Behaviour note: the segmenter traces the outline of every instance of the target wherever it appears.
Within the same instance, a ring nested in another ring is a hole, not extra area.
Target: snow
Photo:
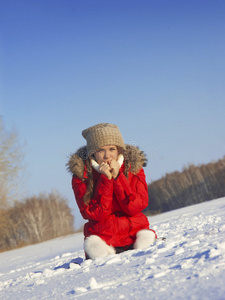
[[[157,233],[159,237],[166,237],[166,241],[159,240],[151,247],[141,251],[131,250],[120,254],[94,260],[84,260],[83,243],[83,234],[80,233],[11,251],[0,253],[0,299],[130,299],[216,299],[225,299],[225,198],[214,200],[180,209],[149,218],[152,227]]]

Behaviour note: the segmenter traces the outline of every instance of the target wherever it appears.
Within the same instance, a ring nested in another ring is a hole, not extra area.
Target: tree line
[[[181,173],[177,171],[167,174],[160,179],[153,182],[148,185],[149,204],[145,211],[146,215],[164,212],[214,199],[225,196],[225,156],[222,158],[215,162],[213,162],[196,166],[192,164],[184,168]]]
[[[8,250],[19,247],[41,242],[58,237],[69,234],[74,232],[74,218],[68,205],[66,199],[56,192],[53,192],[49,194],[42,194],[30,197],[20,202],[16,202],[13,206],[7,209],[0,209],[0,251]]]

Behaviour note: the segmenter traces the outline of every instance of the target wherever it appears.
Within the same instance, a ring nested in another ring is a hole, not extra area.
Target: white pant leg
[[[92,235],[88,237],[87,237],[84,242],[84,250],[90,259],[93,259],[101,257],[105,257],[111,254],[115,254],[116,253],[115,249],[111,246],[107,245],[107,243],[100,238],[100,237],[96,235]]]
[[[138,232],[136,236],[136,240],[134,244],[134,249],[143,249],[148,247],[154,244],[156,237],[155,239],[155,234],[152,230],[144,229]]]

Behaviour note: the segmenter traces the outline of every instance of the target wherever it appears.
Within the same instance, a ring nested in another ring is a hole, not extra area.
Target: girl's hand
[[[110,163],[111,173],[113,178],[116,178],[118,176],[120,168],[120,164],[115,160],[112,160]]]
[[[99,173],[103,174],[104,175],[109,179],[113,178],[112,177],[111,168],[109,164],[104,162],[102,162],[99,167]]]

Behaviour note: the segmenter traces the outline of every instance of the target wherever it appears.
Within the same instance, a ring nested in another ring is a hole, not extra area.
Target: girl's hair
[[[89,204],[94,192],[94,184],[92,172],[92,168],[91,159],[95,159],[94,154],[86,160],[86,164],[88,181],[87,189],[85,194],[83,198],[84,204],[88,205]],[[128,178],[128,174],[130,167],[129,161],[127,156],[123,148],[121,147],[117,147],[118,153],[119,154],[123,154],[124,158],[124,162],[125,166],[124,173],[127,178]]]
[[[93,181],[92,171],[91,158],[88,158],[86,161],[87,172],[88,182],[87,189],[85,194],[83,198],[84,204],[88,205],[89,204],[91,199],[93,195],[93,190],[94,186]]]

